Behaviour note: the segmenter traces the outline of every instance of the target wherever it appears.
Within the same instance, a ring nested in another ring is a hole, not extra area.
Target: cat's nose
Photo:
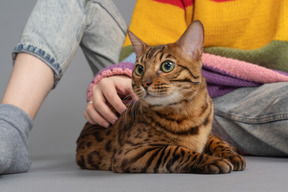
[[[143,87],[146,91],[148,88],[152,83],[152,81],[150,80],[144,80],[143,79],[142,84]]]

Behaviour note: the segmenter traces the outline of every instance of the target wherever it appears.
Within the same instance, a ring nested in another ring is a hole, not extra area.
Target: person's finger
[[[86,112],[85,110],[84,116],[88,121],[91,124],[98,124],[102,126],[107,128],[109,126],[109,122],[102,117],[95,109],[93,105],[93,103],[88,103],[87,105]]]
[[[121,114],[126,110],[126,106],[125,105],[122,101],[122,100],[119,96],[116,90],[117,89],[105,89],[104,91],[103,89],[103,94],[107,100],[118,113]]]
[[[91,124],[93,125],[97,124],[90,116],[87,110],[87,108],[84,113],[84,116],[87,121]]]
[[[138,99],[138,97],[135,93],[132,87],[133,86],[129,86],[128,88],[127,86],[127,93],[125,94],[129,95],[129,98],[130,96],[133,101],[137,101]]]
[[[115,115],[107,104],[107,101],[100,88],[97,84],[94,89],[93,87],[93,103],[95,110],[96,111],[106,120],[112,124],[118,119],[116,115]],[[110,89],[108,90],[112,90],[114,89]],[[116,93],[116,97],[118,96]],[[94,116],[93,119],[95,120]]]
[[[117,83],[116,86],[116,88],[120,96],[122,96],[122,98],[124,101],[124,103],[127,99],[128,101],[132,99],[135,101],[139,99],[138,98],[134,92],[132,87],[131,78],[127,77],[125,77],[121,76],[121,80],[116,79],[113,81],[116,83],[115,81],[118,81],[122,83]]]

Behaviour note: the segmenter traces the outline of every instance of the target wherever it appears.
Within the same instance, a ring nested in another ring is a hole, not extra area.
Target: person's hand
[[[98,124],[104,127],[108,127],[110,123],[111,125],[117,120],[117,116],[111,110],[108,105],[112,106],[120,115],[125,111],[126,107],[122,100],[123,99],[130,99],[137,100],[137,97],[133,91],[131,83],[131,78],[124,76],[112,76],[107,78],[103,78],[97,85],[93,87],[92,92],[91,100],[94,103],[88,102],[85,110],[84,116],[90,124]]]

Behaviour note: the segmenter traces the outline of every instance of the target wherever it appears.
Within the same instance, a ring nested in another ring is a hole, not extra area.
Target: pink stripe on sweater
[[[288,80],[288,76],[279,73],[270,69],[254,64],[243,61],[238,60],[219,56],[214,55],[205,53],[203,53],[202,58],[203,65],[223,72],[234,77],[245,80],[261,83],[287,82]]]

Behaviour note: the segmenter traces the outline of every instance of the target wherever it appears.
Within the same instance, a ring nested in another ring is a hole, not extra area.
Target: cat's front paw
[[[233,164],[229,161],[225,159],[218,159],[216,160],[215,160],[211,163],[205,165],[203,168],[201,173],[206,174],[223,174],[232,172],[233,168]]]
[[[236,154],[238,155],[231,155],[231,156],[227,158],[226,156],[226,160],[227,159],[232,163],[234,168],[233,167],[233,171],[243,171],[246,167],[246,162],[244,158],[243,157],[243,156]]]

